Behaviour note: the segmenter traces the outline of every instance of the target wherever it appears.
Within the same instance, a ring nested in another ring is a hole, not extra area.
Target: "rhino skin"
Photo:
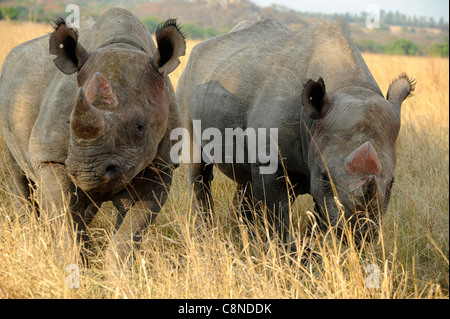
[[[174,20],[168,20],[158,28],[156,35],[158,50],[148,30],[130,12],[116,7],[103,14],[95,24],[88,22],[78,31],[68,28],[63,19],[55,21],[54,32],[19,45],[12,50],[5,59],[0,80],[0,114],[3,133],[11,161],[16,194],[24,199],[39,198],[40,217],[55,221],[68,206],[73,225],[87,245],[86,227],[93,218],[102,202],[111,201],[119,211],[115,231],[106,255],[106,264],[115,266],[129,256],[134,243],[138,244],[145,231],[152,222],[167,198],[171,183],[173,169],[178,165],[171,162],[169,154],[172,143],[168,134],[172,129],[181,125],[174,91],[168,76],[180,63],[179,57],[185,55],[185,39]],[[29,183],[36,189],[38,196],[32,196]]]
[[[380,217],[387,209],[393,184],[396,159],[395,143],[399,132],[401,103],[414,91],[415,82],[402,73],[391,85],[385,98],[357,49],[335,24],[328,22],[318,23],[300,31],[290,31],[274,20],[267,19],[256,22],[243,21],[228,33],[200,43],[193,49],[186,67],[177,85],[177,98],[184,127],[189,131],[191,149],[182,149],[189,153],[189,178],[202,213],[209,214],[214,210],[210,191],[214,165],[207,165],[203,157],[200,163],[194,163],[194,146],[204,147],[209,141],[193,139],[193,120],[201,120],[201,128],[214,127],[220,129],[223,137],[225,128],[254,128],[278,128],[278,170],[273,174],[260,175],[261,162],[251,163],[215,163],[222,173],[237,182],[246,222],[254,218],[255,207],[259,217],[263,207],[270,208],[266,220],[272,227],[271,237],[276,235],[286,243],[290,240],[289,231],[289,207],[298,195],[310,193],[316,205],[317,220],[322,229],[327,230],[331,223],[340,234],[343,224],[335,198],[336,194],[345,211],[345,217],[355,229],[357,243],[364,235],[372,239],[377,231]]]

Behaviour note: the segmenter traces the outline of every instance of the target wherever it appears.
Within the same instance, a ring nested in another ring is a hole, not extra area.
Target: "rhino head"
[[[78,33],[67,27],[63,21],[58,22],[50,39],[50,53],[57,55],[54,61],[56,66],[65,74],[77,73],[78,90],[70,118],[70,137],[66,167],[78,186],[84,190],[101,196],[112,195],[123,189],[128,182],[153,161],[157,152],[157,148],[165,133],[168,121],[169,105],[164,74],[172,72],[180,63],[178,57],[185,54],[185,41],[174,20],[169,20],[156,31],[158,50],[154,56],[125,44],[117,44],[103,47],[92,52],[86,51],[78,41]]]
[[[310,80],[305,86],[302,95],[302,100],[307,116],[315,120],[313,136],[308,153],[308,165],[311,173],[310,190],[316,204],[316,209],[322,220],[321,227],[328,225],[337,226],[338,234],[342,233],[343,220],[348,220],[357,243],[364,237],[370,241],[377,234],[380,218],[387,209],[394,180],[394,171],[396,160],[396,151],[395,146],[400,127],[400,116],[401,104],[414,90],[415,82],[403,74],[390,85],[386,99],[380,94],[372,90],[360,87],[348,87],[337,90],[330,94],[326,92],[325,84],[322,78],[317,81]]]

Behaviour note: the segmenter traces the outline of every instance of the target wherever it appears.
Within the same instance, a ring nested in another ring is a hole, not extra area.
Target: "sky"
[[[282,5],[297,11],[331,13],[343,13],[347,12],[354,13],[359,13],[366,10],[369,5],[377,5],[382,10],[394,12],[398,10],[401,14],[432,17],[437,21],[442,16],[447,23],[449,20],[449,0],[364,0],[360,1],[354,0],[315,0],[311,1],[299,0],[250,0],[261,6],[269,6],[272,4]]]

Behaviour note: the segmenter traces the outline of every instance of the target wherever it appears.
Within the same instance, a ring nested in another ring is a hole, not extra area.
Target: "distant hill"
[[[389,12],[381,11],[380,29],[369,29],[365,27],[366,14],[327,14],[303,12],[297,12],[288,8],[274,5],[267,7],[261,7],[248,0],[162,0],[158,1],[138,0],[78,0],[77,4],[80,8],[81,14],[89,14],[96,18],[108,9],[117,6],[127,8],[143,21],[150,31],[154,31],[159,23],[168,18],[177,18],[184,26],[184,30],[190,38],[206,38],[226,32],[239,22],[243,20],[258,20],[264,18],[272,18],[294,30],[298,30],[320,20],[333,20],[352,38],[361,50],[382,53],[417,55],[434,54],[448,57],[449,29],[448,23],[442,20],[436,21],[432,18],[411,16],[407,16],[398,12]],[[65,11],[66,5],[75,2],[70,0],[30,0],[8,1],[0,0],[0,19],[26,20],[47,22],[57,17],[69,15]]]

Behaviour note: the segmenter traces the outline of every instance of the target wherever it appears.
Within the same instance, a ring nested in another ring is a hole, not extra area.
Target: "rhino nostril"
[[[114,165],[109,165],[105,170],[105,175],[108,179],[112,179],[118,176],[119,174],[119,170],[118,166]]]
[[[377,190],[377,183],[376,178],[374,175],[370,175],[367,180],[364,186],[364,191],[363,191],[366,202],[371,200],[376,196]]]
[[[367,191],[372,191],[373,187],[374,189],[375,181],[375,177],[374,175],[370,175],[368,178],[366,184],[367,182]]]

